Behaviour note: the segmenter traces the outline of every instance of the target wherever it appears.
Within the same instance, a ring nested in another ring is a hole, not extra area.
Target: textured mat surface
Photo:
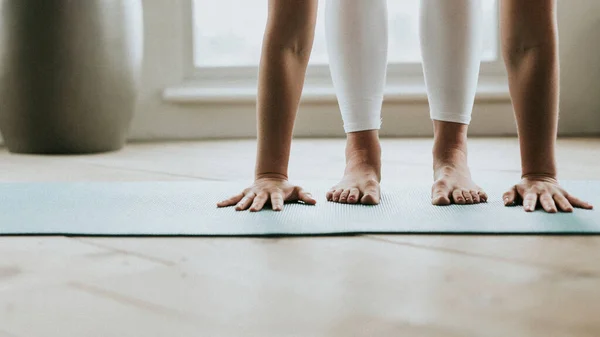
[[[313,182],[301,182],[318,200],[318,205],[287,204],[283,212],[264,211],[259,213],[237,212],[232,208],[218,209],[214,206],[218,200],[238,192],[245,186],[245,182],[149,182],[25,183],[0,183],[0,235],[31,234],[100,235],[195,235],[211,236],[344,234],[351,233],[479,233],[600,234],[600,211],[577,210],[571,214],[546,214],[541,211],[527,214],[519,207],[503,207],[501,195],[511,182],[483,184],[490,197],[489,203],[481,205],[434,207],[429,202],[430,184],[414,184],[384,183],[382,187],[383,196],[380,206],[341,205],[326,202],[323,195],[334,182]],[[568,190],[600,208],[600,182],[562,182]]]

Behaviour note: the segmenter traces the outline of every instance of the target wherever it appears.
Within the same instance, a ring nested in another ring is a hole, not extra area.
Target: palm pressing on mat
[[[539,204],[547,213],[572,212],[574,207],[591,209],[592,205],[570,194],[559,185],[555,156],[555,146],[558,122],[559,64],[555,0],[501,0],[501,19],[502,50],[509,79],[509,86],[518,129],[521,155],[522,179],[502,196],[505,206],[523,204],[525,211],[533,211]],[[421,0],[420,35],[424,74],[434,131],[432,204],[437,205],[462,204],[477,204],[488,201],[487,193],[472,180],[467,161],[467,133],[476,92],[481,56],[481,0]],[[342,180],[327,192],[327,200],[338,203],[374,205],[380,203],[381,153],[378,130],[381,124],[381,112],[387,65],[387,0],[356,1],[326,0],[326,30],[331,73],[347,135],[346,167]],[[260,64],[258,102],[258,151],[254,184],[237,195],[218,203],[219,207],[235,206],[237,210],[259,211],[269,204],[276,211],[282,210],[285,201],[301,201],[308,204],[317,203],[309,193],[288,181],[288,166],[293,128],[312,46],[316,20],[317,0],[300,1],[270,0],[268,22],[263,41],[263,53]]]

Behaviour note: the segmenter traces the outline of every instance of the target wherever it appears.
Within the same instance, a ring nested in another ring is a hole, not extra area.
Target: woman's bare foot
[[[433,157],[434,183],[432,189],[432,205],[469,204],[478,204],[482,202],[487,202],[488,196],[480,187],[473,182],[467,162],[467,131],[468,125],[446,122],[434,121],[435,136],[433,152]]]
[[[346,154],[346,166],[343,179],[329,191],[326,196],[328,201],[338,202],[338,203],[375,205],[380,202],[381,159],[381,149],[377,130],[369,130],[360,132],[348,133],[347,137]]]

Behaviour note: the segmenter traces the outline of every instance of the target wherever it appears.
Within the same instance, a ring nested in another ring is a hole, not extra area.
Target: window
[[[257,90],[257,69],[267,15],[267,0],[180,0],[178,6],[169,1],[149,1],[144,1],[146,42],[144,91],[140,97],[138,118],[143,114],[143,121],[137,123],[138,133],[158,135],[168,138],[254,137]],[[388,0],[389,30],[389,59],[383,116],[386,121],[382,136],[423,136],[431,133],[427,96],[420,60],[418,31],[419,21],[419,0]],[[474,113],[479,121],[470,128],[473,135],[504,135],[513,132],[514,124],[505,68],[500,57],[498,21],[498,0],[481,0],[484,7],[484,56],[478,84]],[[302,95],[303,107],[294,131],[297,136],[323,137],[342,136],[339,108],[329,72],[324,26],[324,10],[327,0],[319,0],[320,5],[315,43]],[[161,97],[157,100],[156,91],[161,91]]]
[[[267,16],[267,0],[194,0],[193,12],[194,20],[194,55],[193,59],[195,68],[256,67],[259,61],[263,34]],[[390,1],[388,3],[389,29],[389,64],[419,63],[421,58],[419,49],[418,24],[419,0]],[[488,63],[495,62],[498,58],[497,0],[483,0],[484,24],[484,40],[483,61]],[[315,40],[310,65],[325,66],[328,61],[324,29],[324,7],[327,0],[320,0]]]

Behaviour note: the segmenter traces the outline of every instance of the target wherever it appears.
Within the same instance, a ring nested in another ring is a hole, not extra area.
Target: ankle
[[[456,123],[438,121],[434,121],[434,144],[432,152],[434,161],[434,166],[453,166],[459,164],[466,164],[468,151],[467,150],[467,135],[468,125]]]
[[[347,140],[345,152],[347,161],[357,158],[357,159],[368,160],[373,161],[371,160],[379,161],[381,154],[381,148],[378,136],[378,130],[369,130],[367,131],[355,132],[347,134]]]
[[[367,150],[367,151],[380,150],[380,144],[379,139],[378,130],[369,130],[365,131],[347,133],[346,152],[350,151],[354,151]]]
[[[381,148],[377,130],[361,131],[347,134],[346,157],[346,173],[359,171],[363,172],[372,171],[380,181],[381,161]]]
[[[464,124],[433,120],[434,132],[434,140],[436,145],[444,146],[445,145],[454,148],[460,148],[464,147],[466,151],[468,129],[468,125]]]

